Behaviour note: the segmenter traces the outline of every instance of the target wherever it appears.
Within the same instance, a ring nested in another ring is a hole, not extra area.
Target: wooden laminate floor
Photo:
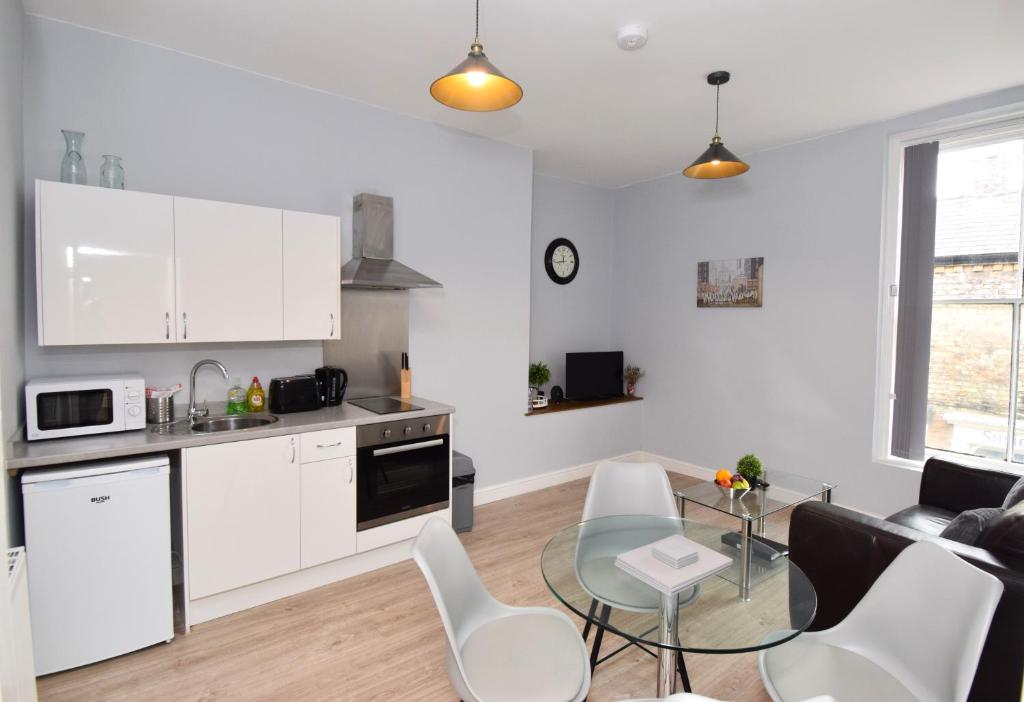
[[[446,677],[442,626],[423,578],[412,560],[194,627],[192,633],[136,653],[39,679],[39,698],[46,701],[71,700],[332,700],[371,701],[456,700]],[[579,519],[588,481],[580,480],[477,508],[475,530],[462,536],[475,567],[494,596],[508,604],[559,606],[543,582],[539,564],[542,547],[555,532]],[[768,701],[756,671],[756,655],[685,655],[694,691],[721,700]],[[633,647],[597,669],[589,700],[600,702],[654,696],[655,660]],[[736,521],[688,504],[687,517],[735,528]],[[767,536],[786,541],[789,510],[768,518]],[[696,482],[691,478],[675,475],[671,479],[678,488]],[[602,650],[621,641],[609,635]]]

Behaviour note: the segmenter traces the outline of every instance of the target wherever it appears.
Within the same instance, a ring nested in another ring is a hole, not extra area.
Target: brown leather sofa
[[[808,502],[795,507],[790,522],[790,559],[808,575],[818,595],[818,609],[810,631],[832,627],[847,615],[901,550],[917,540],[934,539],[975,566],[1000,578],[1005,589],[995,613],[970,694],[969,702],[1021,702],[1024,673],[1024,557],[1024,543],[1014,544],[1010,550],[1001,548],[999,553],[937,537],[948,522],[963,510],[1000,506],[1018,477],[1004,473],[971,468],[932,458],[925,465],[918,503],[883,520],[828,503]],[[941,617],[943,602],[934,602],[935,617]],[[1014,519],[1024,519],[1024,514],[1013,514]],[[926,587],[919,596],[928,598]],[[1022,533],[1015,525],[1014,535]]]

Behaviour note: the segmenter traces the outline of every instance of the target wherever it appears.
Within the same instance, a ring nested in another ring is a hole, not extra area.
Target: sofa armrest
[[[818,609],[811,630],[830,628],[841,621],[861,599],[877,578],[902,549],[914,541],[920,533],[909,528],[827,503],[805,501],[792,511],[789,533],[790,558],[810,579],[817,593]]]
[[[878,577],[904,548],[919,540],[932,540],[960,556],[971,564],[999,578],[1004,590],[991,625],[969,698],[970,702],[1009,700],[1019,702],[1024,671],[1024,636],[1019,635],[1024,628],[1024,573],[1019,566],[1002,560],[986,550],[931,536],[917,530],[830,504],[819,502],[805,502],[795,507],[790,518],[790,558],[811,580],[818,598],[818,608],[811,630],[830,628],[844,619],[865,594]],[[936,603],[937,613],[941,613],[941,603]]]
[[[933,457],[925,463],[922,476],[918,503],[943,508],[957,513],[967,510],[982,507],[997,507],[1001,505],[1010,489],[1019,477],[1005,472],[970,467]]]

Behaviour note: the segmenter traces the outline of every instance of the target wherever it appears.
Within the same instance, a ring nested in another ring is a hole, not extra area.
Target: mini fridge
[[[161,455],[83,464],[26,472],[22,477],[30,609],[36,675],[41,675],[73,668],[133,651],[173,638],[169,464],[167,456]]]

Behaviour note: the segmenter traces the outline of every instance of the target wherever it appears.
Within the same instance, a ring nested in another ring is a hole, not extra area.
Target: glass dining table
[[[594,519],[567,527],[555,535],[545,546],[540,562],[544,580],[555,597],[578,616],[630,642],[657,648],[657,695],[661,697],[675,692],[678,672],[685,677],[685,669],[679,657],[683,652],[726,654],[755,651],[783,643],[800,634],[813,620],[817,603],[815,591],[807,576],[785,557],[774,560],[754,583],[748,600],[737,596],[736,584],[741,574],[736,549],[721,542],[727,530],[687,519],[646,516],[615,516]],[[615,556],[675,534],[682,534],[687,538],[728,556],[733,562],[729,568],[675,594],[663,594],[615,566]]]

